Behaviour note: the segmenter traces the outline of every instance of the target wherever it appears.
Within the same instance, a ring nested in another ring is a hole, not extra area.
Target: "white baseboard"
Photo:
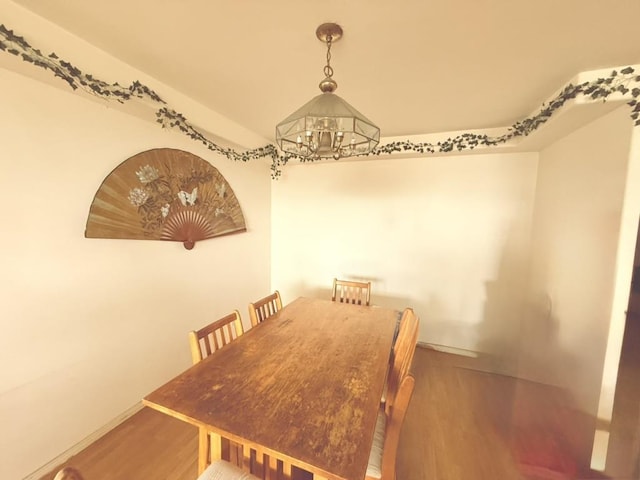
[[[38,480],[58,466],[64,464],[68,459],[77,454],[94,442],[143,408],[142,402],[138,402],[97,430],[67,450],[24,478],[23,480]]]

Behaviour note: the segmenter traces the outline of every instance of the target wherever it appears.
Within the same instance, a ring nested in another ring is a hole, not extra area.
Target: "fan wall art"
[[[231,187],[219,171],[206,161],[188,152],[176,149],[162,148],[142,152],[124,161],[107,176],[98,190],[91,205],[84,237],[93,238],[158,240],[182,242],[186,249],[191,250],[197,241],[246,231],[244,217],[238,201]]]

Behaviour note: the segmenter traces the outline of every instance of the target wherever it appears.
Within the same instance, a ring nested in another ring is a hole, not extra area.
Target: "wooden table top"
[[[298,466],[328,479],[345,480],[364,480],[380,400],[383,390],[394,333],[400,312],[386,308],[351,305],[310,298],[298,298],[275,315],[167,383],[144,398],[144,404],[198,426],[202,426],[240,443],[257,444]]]

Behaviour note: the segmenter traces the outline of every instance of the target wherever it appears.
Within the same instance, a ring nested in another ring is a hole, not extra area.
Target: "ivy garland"
[[[517,122],[507,129],[507,133],[497,136],[491,136],[484,134],[465,133],[436,143],[414,143],[410,141],[393,142],[376,148],[373,154],[389,154],[401,151],[412,151],[418,153],[444,153],[454,151],[471,150],[479,146],[495,146],[506,143],[517,137],[526,137],[541,126],[569,101],[581,95],[595,100],[600,99],[604,102],[613,93],[618,92],[624,95],[630,92],[632,98],[627,104],[632,108],[631,117],[634,121],[634,126],[640,126],[640,103],[637,99],[640,95],[640,75],[634,75],[633,67],[625,67],[619,71],[613,70],[608,77],[587,81],[577,85],[569,84],[555,97],[547,104],[543,104],[541,110],[536,114],[521,121]]]
[[[114,99],[121,103],[137,98],[149,100],[159,105],[155,120],[164,128],[174,128],[196,141],[200,142],[207,148],[232,160],[245,162],[261,158],[271,158],[271,178],[276,179],[281,176],[281,169],[292,158],[302,162],[314,160],[292,154],[281,154],[274,144],[239,152],[230,148],[224,148],[204,136],[180,113],[170,108],[158,94],[142,83],[135,81],[127,88],[116,83],[110,84],[83,72],[75,66],[52,53],[46,56],[32,46],[22,37],[0,24],[0,50],[22,58],[22,60],[49,71],[64,81],[74,90],[81,89],[89,93],[109,100]],[[619,71],[613,70],[608,76],[585,82],[578,85],[569,84],[554,98],[542,106],[538,113],[514,124],[503,135],[493,136],[482,134],[464,133],[435,143],[425,142],[398,141],[378,146],[370,155],[388,155],[399,152],[413,152],[419,154],[431,154],[470,150],[480,146],[489,147],[507,143],[517,137],[526,137],[539,128],[569,101],[581,96],[595,100],[605,101],[611,94],[618,93],[625,95],[630,93],[632,99],[627,103],[631,108],[631,117],[634,121],[634,126],[640,126],[640,75],[636,75],[633,67],[626,67]]]
[[[81,89],[91,94],[109,100],[116,99],[120,104],[135,98],[149,100],[161,106],[155,113],[157,122],[164,128],[172,128],[177,129],[192,139],[200,142],[210,150],[225,156],[230,160],[246,162],[260,158],[271,157],[272,161],[271,170],[271,176],[275,179],[281,176],[281,167],[287,164],[290,156],[279,155],[276,146],[271,144],[242,152],[238,152],[230,148],[224,148],[207,138],[192,125],[188,121],[182,114],[170,108],[164,100],[154,91],[138,81],[134,81],[129,87],[122,86],[117,83],[110,84],[83,72],[72,64],[61,59],[54,53],[44,56],[41,51],[32,47],[23,37],[17,35],[0,23],[0,50],[21,57],[22,60],[49,71],[66,82],[74,90]]]

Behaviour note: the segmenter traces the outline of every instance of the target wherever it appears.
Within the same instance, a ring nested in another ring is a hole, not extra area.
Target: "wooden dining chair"
[[[348,303],[361,305],[363,304],[369,306],[370,304],[370,300],[371,282],[363,282],[340,280],[334,277],[332,291],[332,301],[337,301],[343,303]]]
[[[243,456],[240,465],[244,471],[248,472],[261,479],[268,480],[294,480],[293,474],[296,469],[292,466],[290,462],[269,454],[265,451],[257,446],[243,445]]]
[[[261,299],[249,304],[249,311],[252,327],[256,326],[282,309],[282,303],[280,293],[276,290],[275,292]]]
[[[72,467],[67,466],[58,471],[55,476],[53,480],[83,480],[83,477],[78,470]]]
[[[414,377],[408,373],[402,378],[388,412],[382,408],[378,415],[372,448],[371,448],[365,480],[396,480],[395,466],[401,430],[415,385]]]
[[[296,478],[292,473],[296,469],[290,463],[278,459],[252,447],[244,446],[243,448],[244,456],[238,465],[222,460],[217,460],[211,463],[198,478],[198,480],[292,480]],[[306,475],[299,478],[310,478]]]
[[[243,334],[244,331],[239,311],[235,309],[233,312],[196,331],[189,332],[189,340],[193,364],[197,364],[205,358]],[[234,461],[238,456],[237,445],[225,439],[211,438],[217,434],[210,433],[202,426],[199,430],[199,443],[198,470],[201,474],[211,461],[212,445],[222,444],[223,456]]]
[[[201,360],[229,343],[244,333],[244,329],[242,323],[239,311],[235,309],[233,312],[196,331],[189,332],[189,340],[191,351],[193,365],[201,361]]]
[[[393,350],[384,395],[382,401],[387,414],[392,405],[401,381],[407,374],[412,363],[414,356],[417,344],[419,329],[419,319],[412,308],[406,308],[403,312],[400,320],[397,338]]]
[[[216,460],[209,465],[200,475],[197,480],[262,480],[255,476],[224,460]]]

